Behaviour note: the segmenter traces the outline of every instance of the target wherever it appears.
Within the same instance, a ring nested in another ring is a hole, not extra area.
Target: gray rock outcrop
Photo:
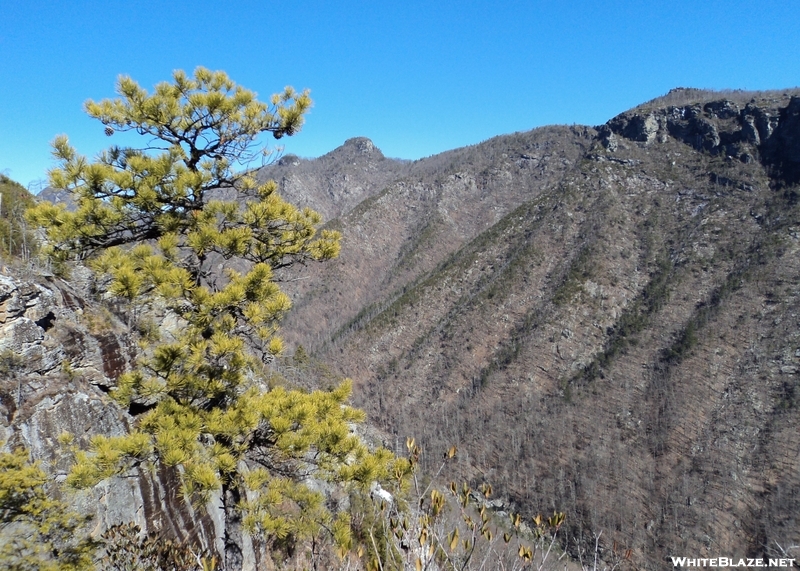
[[[665,142],[667,135],[690,146],[695,150],[735,157],[746,163],[757,159],[772,170],[776,178],[786,184],[793,184],[800,181],[800,104],[800,97],[792,96],[786,106],[781,106],[778,99],[754,99],[742,107],[735,102],[725,99],[713,101],[703,104],[695,103],[653,109],[647,106],[620,114],[598,129],[601,144],[608,150],[614,150],[619,146],[614,135],[650,146],[654,141]]]
[[[23,278],[6,273],[0,275],[0,445],[5,452],[23,445],[55,482],[63,482],[70,468],[72,456],[68,446],[62,443],[65,434],[70,433],[76,446],[86,447],[93,435],[116,436],[127,433],[133,419],[106,394],[122,372],[130,366],[135,357],[127,327],[108,307],[91,300],[88,291],[76,291],[73,286],[51,275]],[[65,492],[67,501],[79,512],[92,515],[92,534],[97,535],[117,524],[134,522],[145,532],[155,532],[219,552],[223,550],[224,523],[220,509],[195,511],[179,492],[178,475],[172,469],[160,468],[154,471],[135,469],[121,476],[109,479],[88,490]]]

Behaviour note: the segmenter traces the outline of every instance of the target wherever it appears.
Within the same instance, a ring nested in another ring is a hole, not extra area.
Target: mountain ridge
[[[635,551],[639,565],[654,569],[671,552],[766,554],[777,542],[797,541],[795,512],[800,482],[791,451],[800,446],[795,396],[800,340],[789,324],[800,311],[798,296],[796,178],[796,89],[740,97],[675,93],[669,99],[690,96],[690,103],[639,106],[597,127],[555,127],[504,136],[412,164],[401,181],[394,182],[330,224],[345,233],[340,262],[308,270],[307,279],[289,284],[296,307],[284,325],[287,338],[356,380],[355,401],[386,434],[387,444],[399,451],[407,435],[431,449],[430,462],[454,443],[464,452],[459,468],[474,484],[487,479],[524,513],[569,507],[573,536],[600,532]],[[761,450],[761,459],[744,450]]]

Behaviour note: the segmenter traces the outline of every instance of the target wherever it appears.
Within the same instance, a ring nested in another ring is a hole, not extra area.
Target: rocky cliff
[[[6,268],[0,276],[0,437],[4,452],[23,445],[57,482],[64,480],[73,460],[61,435],[73,434],[73,445],[85,448],[92,436],[100,434],[110,436],[126,433],[133,419],[106,395],[119,375],[134,363],[135,350],[127,327],[109,304],[100,302],[91,291],[92,281],[87,272],[76,269],[70,283],[42,271],[10,270]],[[201,547],[222,551],[224,534],[221,517],[212,509],[196,512],[177,491],[179,484],[176,473],[163,468],[155,471],[137,470],[103,482],[92,489],[69,495],[66,499],[83,513],[92,515],[93,533],[98,534],[114,525],[133,522],[146,532],[155,532]]]

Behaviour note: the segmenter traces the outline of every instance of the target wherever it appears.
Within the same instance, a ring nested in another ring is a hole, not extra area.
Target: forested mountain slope
[[[344,236],[338,260],[285,273],[282,284],[295,305],[282,326],[289,353],[310,354],[332,371],[322,382],[291,368],[291,358],[271,364],[300,385],[329,384],[340,375],[354,378],[354,404],[365,409],[387,446],[402,454],[409,435],[424,447],[423,466],[433,468],[450,445],[458,445],[457,472],[472,483],[491,482],[507,508],[529,515],[556,510],[567,512],[567,536],[593,544],[593,535],[602,532],[602,549],[631,548],[635,566],[660,570],[669,555],[700,557],[773,556],[800,542],[800,218],[800,91],[717,93],[680,88],[595,127],[555,126],[496,138],[414,162],[386,158],[367,138],[356,138],[317,160],[288,155],[258,172],[261,179],[274,178],[288,201],[317,209]],[[23,440],[36,458],[48,461],[73,400],[103,407],[104,431],[122,430],[127,417],[116,417],[103,394],[135,356],[122,322],[91,317],[102,310],[78,302],[72,288],[50,276],[50,285],[4,285],[6,369],[17,371],[3,379],[3,435]],[[169,506],[169,474],[157,474],[128,490],[112,480],[98,516],[112,522],[110,514],[162,512],[179,537],[197,535],[210,546],[221,530],[219,521],[198,521]],[[74,371],[96,386],[78,387]],[[32,353],[22,362],[11,350]],[[107,499],[125,492],[130,501]]]
[[[474,482],[489,481],[517,508],[529,513],[555,509],[566,510],[573,535],[597,533],[633,549],[638,564],[659,569],[667,555],[762,555],[800,541],[800,389],[800,297],[800,99],[796,91],[761,93],[718,93],[680,89],[619,116],[600,127],[551,127],[505,136],[402,166],[394,162],[389,176],[368,178],[370,166],[363,166],[359,193],[368,197],[352,209],[349,202],[328,225],[344,232],[341,258],[323,268],[309,268],[286,283],[295,303],[284,329],[287,339],[356,380],[355,401],[386,434],[387,445],[398,449],[409,435],[423,444],[433,465],[447,446],[458,444],[461,472]],[[261,174],[286,182],[304,161],[268,167]],[[306,192],[311,207],[326,208],[319,190]]]

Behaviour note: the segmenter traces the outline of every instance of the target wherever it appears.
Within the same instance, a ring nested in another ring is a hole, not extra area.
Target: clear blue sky
[[[300,135],[283,140],[285,151],[308,157],[323,155],[352,136],[368,136],[387,156],[414,159],[484,140],[493,136],[558,123],[599,125],[618,113],[678,86],[709,88],[776,89],[800,85],[800,3],[793,0],[746,2],[738,0],[658,2],[654,0],[608,1],[350,1],[268,2],[264,0],[227,1],[3,0],[0,4],[0,170],[25,185],[42,178],[52,165],[48,145],[56,134],[66,133],[80,152],[92,156],[108,144],[100,124],[83,115],[83,101],[113,96],[117,75],[127,73],[148,89],[178,69],[193,70],[197,65],[224,70],[237,82],[267,98],[285,85],[311,89],[315,104]]]

